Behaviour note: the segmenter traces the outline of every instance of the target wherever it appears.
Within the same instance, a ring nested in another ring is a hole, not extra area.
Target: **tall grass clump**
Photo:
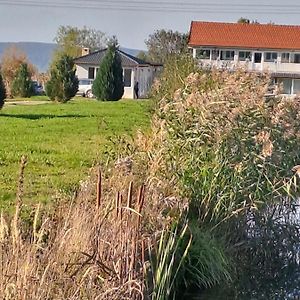
[[[25,160],[22,161],[15,215],[11,217],[1,214],[0,225],[0,292],[2,299],[99,299],[142,299],[144,291],[144,273],[147,247],[151,245],[151,237],[147,237],[142,226],[145,195],[145,190],[143,186],[137,188],[131,181],[125,190],[119,191],[110,185],[114,180],[113,176],[107,178],[103,175],[92,175],[91,180],[82,183],[76,197],[67,202],[63,201],[47,213],[39,204],[33,211],[31,221],[26,221],[21,217],[24,207],[22,200]]]
[[[261,76],[240,70],[233,72],[213,70],[209,72],[193,72],[181,81],[181,85],[175,92],[172,97],[158,86],[158,95],[166,94],[160,99],[158,109],[154,119],[155,140],[153,146],[150,176],[154,185],[158,187],[161,198],[172,199],[172,206],[185,207],[190,221],[195,225],[199,234],[194,236],[195,242],[199,237],[207,235],[218,242],[221,247],[221,252],[233,269],[221,269],[217,276],[224,279],[223,283],[230,285],[229,277],[237,286],[236,279],[243,287],[246,281],[248,290],[256,289],[255,271],[261,274],[278,274],[278,278],[293,265],[295,271],[298,266],[296,249],[299,245],[299,222],[278,219],[278,214],[270,213],[274,210],[284,211],[287,219],[291,219],[293,213],[290,207],[297,208],[298,189],[297,166],[300,160],[300,153],[298,149],[300,134],[300,98],[296,97],[292,99],[279,96],[267,99],[265,96],[269,82],[268,75]],[[202,268],[202,275],[207,280],[199,285],[203,288],[222,282],[220,281],[211,283],[208,271]],[[285,246],[274,255],[272,245],[262,252],[263,246],[270,245],[273,238],[273,244],[284,242]],[[247,271],[255,259],[270,262],[253,266],[251,276]],[[210,251],[203,246],[198,249],[200,258],[202,253]],[[273,288],[271,294],[282,290],[282,284]],[[281,258],[281,263],[274,264],[276,258]],[[198,285],[197,276],[193,276],[195,283],[189,283]],[[270,226],[280,229],[276,234]],[[262,293],[257,292],[264,297],[273,297]],[[265,224],[266,218],[273,221]],[[274,265],[273,271],[268,267]],[[215,261],[210,261],[211,266]]]

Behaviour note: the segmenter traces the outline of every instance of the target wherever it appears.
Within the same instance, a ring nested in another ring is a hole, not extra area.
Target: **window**
[[[294,56],[294,61],[292,62],[296,63],[300,63],[300,54],[299,53],[295,53]]]
[[[282,89],[282,93],[285,94],[291,94],[292,90],[292,79],[283,78],[279,78],[278,80],[278,84],[280,85]]]
[[[94,79],[95,68],[93,67],[89,67],[88,72],[88,78],[90,79]]]
[[[284,63],[289,63],[290,59],[290,53],[282,53],[281,56],[281,62]]]
[[[210,59],[210,52],[211,52],[210,50],[198,49],[196,51],[196,58],[199,59]]]
[[[215,60],[219,59],[219,54],[220,54],[219,50],[212,50],[212,60]]]
[[[94,81],[86,79],[82,79],[80,80],[79,81],[79,85],[91,85],[93,82]]]
[[[293,89],[294,87],[293,93],[296,94],[300,94],[300,79],[294,79],[294,85]]]
[[[239,51],[239,61],[247,61],[245,60],[251,61],[251,52],[249,51]]]
[[[265,55],[265,61],[268,62],[273,62],[277,60],[277,53],[275,52],[266,52]]]
[[[132,69],[124,69],[124,86],[127,87],[131,87],[131,83]]]
[[[255,52],[254,55],[254,63],[261,63],[262,57],[262,53],[260,52]]]
[[[234,51],[227,51],[223,50],[222,52],[221,50],[221,60],[234,60]]]

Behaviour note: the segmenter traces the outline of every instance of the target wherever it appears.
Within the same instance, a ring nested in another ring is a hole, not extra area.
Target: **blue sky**
[[[122,47],[145,49],[144,40],[157,29],[170,29],[182,32],[188,32],[191,20],[216,21],[234,22],[241,16],[264,23],[272,21],[279,24],[300,24],[300,2],[293,0],[282,1],[278,0],[260,1],[256,0],[248,1],[220,0],[152,0],[148,1],[142,0],[63,0],[0,0],[0,42],[34,41],[45,42],[52,42],[59,25],[70,25],[80,27],[86,26],[100,30],[110,35],[116,35]]]

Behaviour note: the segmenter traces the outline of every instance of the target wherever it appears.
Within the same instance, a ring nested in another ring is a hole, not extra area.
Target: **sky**
[[[116,35],[121,46],[136,49],[146,49],[145,41],[155,30],[164,29],[176,30],[182,32],[188,32],[192,20],[203,21],[234,22],[243,17],[263,23],[273,22],[277,24],[300,24],[300,0],[251,0],[173,0],[86,0],[0,0],[0,42],[16,42],[23,41],[46,42],[53,42],[57,30],[60,25],[69,25],[81,28],[85,26],[103,31],[109,36]]]

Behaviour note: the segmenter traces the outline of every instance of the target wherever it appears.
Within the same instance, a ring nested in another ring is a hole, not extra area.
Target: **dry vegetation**
[[[21,170],[15,215],[12,219],[1,216],[0,239],[1,250],[0,293],[7,299],[148,299],[156,300],[183,299],[180,291],[196,286],[203,292],[210,287],[223,292],[223,297],[228,297],[228,291],[234,292],[228,299],[250,299],[247,293],[243,295],[234,290],[232,285],[243,286],[243,279],[250,281],[246,270],[250,267],[275,279],[287,270],[282,262],[288,260],[290,266],[298,267],[295,248],[299,243],[299,226],[287,218],[292,215],[292,210],[279,208],[292,207],[299,194],[297,186],[297,168],[292,169],[300,158],[298,148],[300,136],[300,98],[290,100],[276,97],[267,102],[264,97],[268,80],[241,71],[234,74],[214,71],[206,74],[192,73],[187,77],[178,75],[171,85],[167,94],[160,86],[157,94],[160,99],[153,121],[152,132],[148,135],[138,135],[133,143],[125,143],[119,147],[119,159],[100,175],[95,170],[88,181],[83,182],[71,201],[62,201],[51,213],[43,211],[39,205],[35,210],[31,222],[25,222],[21,219],[23,170],[26,162],[21,162]],[[266,246],[272,242],[277,247],[291,245],[276,252],[271,249],[268,253]],[[278,222],[277,208],[288,217]],[[255,294],[257,299],[271,299],[269,294]],[[256,266],[251,265],[255,258]],[[282,291],[287,287],[279,286]],[[250,279],[255,283],[255,276]],[[290,233],[294,238],[291,242]]]

